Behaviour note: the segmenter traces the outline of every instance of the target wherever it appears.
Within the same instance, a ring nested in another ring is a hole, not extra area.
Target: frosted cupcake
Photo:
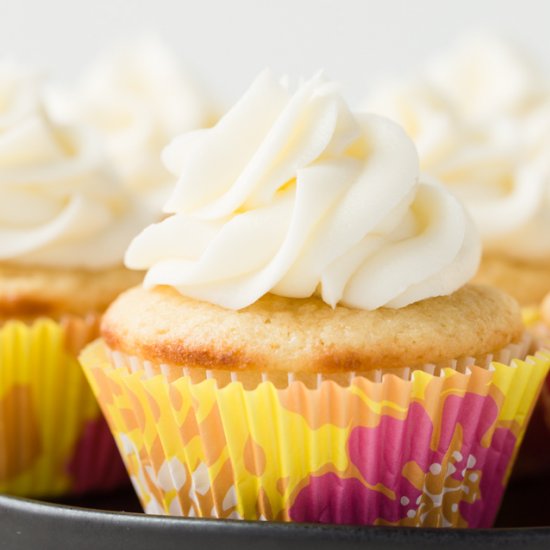
[[[144,230],[131,244],[125,260],[133,268],[148,269],[144,285],[124,293],[109,307],[102,324],[102,338],[88,347],[80,357],[116,439],[146,512],[189,516],[343,523],[440,526],[486,526],[492,523],[518,445],[548,366],[548,357],[530,357],[517,303],[496,289],[464,285],[477,269],[481,246],[473,225],[459,202],[438,184],[419,178],[415,147],[398,126],[378,116],[351,112],[333,84],[318,76],[300,85],[295,94],[265,71],[214,128],[176,138],[163,154],[167,167],[180,178],[165,208],[168,218]]]
[[[121,180],[133,191],[138,193],[158,215],[174,182],[173,178],[160,161],[161,150],[172,138],[181,133],[211,125],[216,119],[216,111],[213,101],[193,76],[184,70],[175,54],[160,41],[152,38],[145,38],[138,41],[122,44],[101,56],[83,73],[80,83],[73,91],[50,93],[50,99],[55,109],[65,120],[76,120],[96,130],[104,140],[108,152]]]
[[[59,126],[48,117],[40,98],[40,88],[35,79],[18,66],[4,61],[0,66],[0,493],[30,496],[55,495],[113,488],[127,481],[113,441],[75,358],[85,344],[97,337],[100,313],[121,291],[140,281],[140,273],[126,270],[122,264],[123,253],[132,236],[149,222],[114,178],[100,146],[91,135],[75,127]]]
[[[523,306],[538,306],[550,287],[550,79],[530,60],[510,44],[496,38],[476,36],[467,40],[429,65],[408,81],[381,87],[366,102],[367,109],[386,115],[402,124],[419,148],[422,169],[436,176],[464,201],[481,231],[484,249],[483,259],[475,281],[496,285],[517,298]]]

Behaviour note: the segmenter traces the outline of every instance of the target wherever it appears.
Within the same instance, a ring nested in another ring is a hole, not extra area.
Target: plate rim
[[[135,512],[111,511],[0,494],[0,525],[5,512],[19,514],[22,518],[30,516],[41,516],[45,518],[102,523],[102,519],[113,525],[124,524],[128,526],[142,528],[147,526],[177,529],[201,530],[206,533],[214,534],[219,531],[224,531],[227,535],[238,532],[253,535],[266,535],[277,533],[300,539],[308,539],[315,535],[321,535],[342,540],[351,539],[372,540],[393,538],[398,533],[411,542],[423,540],[427,537],[438,539],[442,542],[459,538],[465,543],[469,538],[478,542],[482,539],[488,541],[515,541],[539,539],[547,539],[550,543],[550,526],[530,527],[507,527],[476,529],[399,527],[391,526],[366,526],[260,521],[228,519],[193,518],[157,515]]]

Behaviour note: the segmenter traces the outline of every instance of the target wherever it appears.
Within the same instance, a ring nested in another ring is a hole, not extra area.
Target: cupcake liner
[[[550,351],[550,327],[542,319],[540,308],[524,308],[522,311],[524,322],[534,339],[537,349]],[[539,401],[539,405],[536,412],[542,415],[549,431],[550,431],[550,376],[548,376],[544,383]],[[543,457],[546,466],[545,470],[550,470],[550,459]],[[550,449],[550,439],[548,446]],[[550,433],[547,435],[550,437]]]
[[[78,363],[77,355],[84,346],[98,335],[98,317],[92,316],[85,319],[74,316],[65,316],[59,321],[41,318],[29,323],[10,319],[0,327],[0,493],[22,496],[53,496],[105,490],[127,483],[127,477],[116,446],[87,381]]]
[[[525,436],[523,444],[517,458],[512,475],[515,479],[531,478],[548,474],[550,469],[550,377],[547,377],[543,385],[541,393],[535,407],[528,427]],[[533,338],[534,343],[533,348],[550,350],[550,329],[542,323],[539,307],[527,307],[522,309],[524,323]]]
[[[483,358],[452,361],[445,365],[425,365],[422,370],[401,369],[339,375],[273,376],[268,372],[254,374],[158,365],[109,350],[101,340],[89,345],[80,359],[116,440],[133,483],[147,513],[240,519],[421,526],[487,527],[492,524],[518,448],[550,361],[550,353],[527,357],[528,339]]]

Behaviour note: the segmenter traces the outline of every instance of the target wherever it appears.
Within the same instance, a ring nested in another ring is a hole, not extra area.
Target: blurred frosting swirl
[[[107,149],[122,180],[131,189],[138,192],[159,211],[175,180],[162,164],[160,157],[163,147],[174,137],[180,133],[210,125],[215,119],[215,111],[212,103],[196,80],[181,67],[178,58],[161,42],[151,37],[134,42],[123,44],[102,56],[86,71],[79,86],[72,92],[59,92],[50,94],[54,108],[67,120],[76,120],[98,131],[105,141]]]
[[[79,128],[56,125],[49,117],[41,100],[41,87],[37,79],[12,63],[0,61],[0,261],[49,267],[100,269],[121,264],[125,248],[132,237],[150,221],[132,202],[114,177],[98,142],[90,135]]]
[[[479,227],[486,251],[500,253],[513,258],[529,261],[549,260],[550,251],[550,83],[531,61],[509,43],[495,37],[474,35],[446,54],[442,54],[415,77],[405,81],[382,85],[374,91],[364,104],[366,109],[389,117],[402,125],[418,147],[422,169],[432,174],[448,186],[466,205]]]
[[[179,136],[163,151],[166,166],[180,178],[164,210],[172,216],[145,229],[132,243],[125,256],[128,267],[148,270],[145,286],[171,285],[185,295],[235,309],[246,307],[268,292],[299,299],[317,293],[331,306],[338,303],[357,308],[399,307],[433,296],[449,294],[467,282],[477,269],[481,247],[474,226],[458,201],[437,183],[418,179],[418,156],[412,143],[398,126],[386,119],[374,115],[351,113],[335,86],[319,75],[300,85],[295,93],[266,70],[215,127]]]

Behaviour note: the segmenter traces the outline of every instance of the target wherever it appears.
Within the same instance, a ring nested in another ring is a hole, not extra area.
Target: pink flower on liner
[[[468,393],[463,397],[450,395],[445,400],[441,417],[441,430],[433,449],[431,445],[435,426],[420,403],[412,403],[405,420],[383,416],[377,426],[372,428],[358,427],[352,430],[348,442],[349,458],[370,486],[383,485],[395,498],[364,485],[361,480],[350,477],[340,477],[336,472],[310,477],[308,485],[299,492],[290,509],[290,518],[296,521],[357,524],[371,524],[379,521],[393,523],[406,519],[408,524],[423,525],[467,525],[471,527],[492,525],[504,489],[503,479],[515,446],[515,437],[509,430],[498,428],[494,433],[489,447],[483,447],[482,440],[495,422],[499,409],[491,397]]]
[[[380,510],[395,510],[390,516],[390,521],[398,521],[401,517],[401,511],[398,506],[392,506],[393,501],[381,492],[366,487],[360,480],[353,478],[341,478],[335,473],[328,473],[320,476],[312,476],[308,485],[299,493],[290,510],[290,517],[293,521],[304,522],[369,525],[374,523],[380,516]]]

